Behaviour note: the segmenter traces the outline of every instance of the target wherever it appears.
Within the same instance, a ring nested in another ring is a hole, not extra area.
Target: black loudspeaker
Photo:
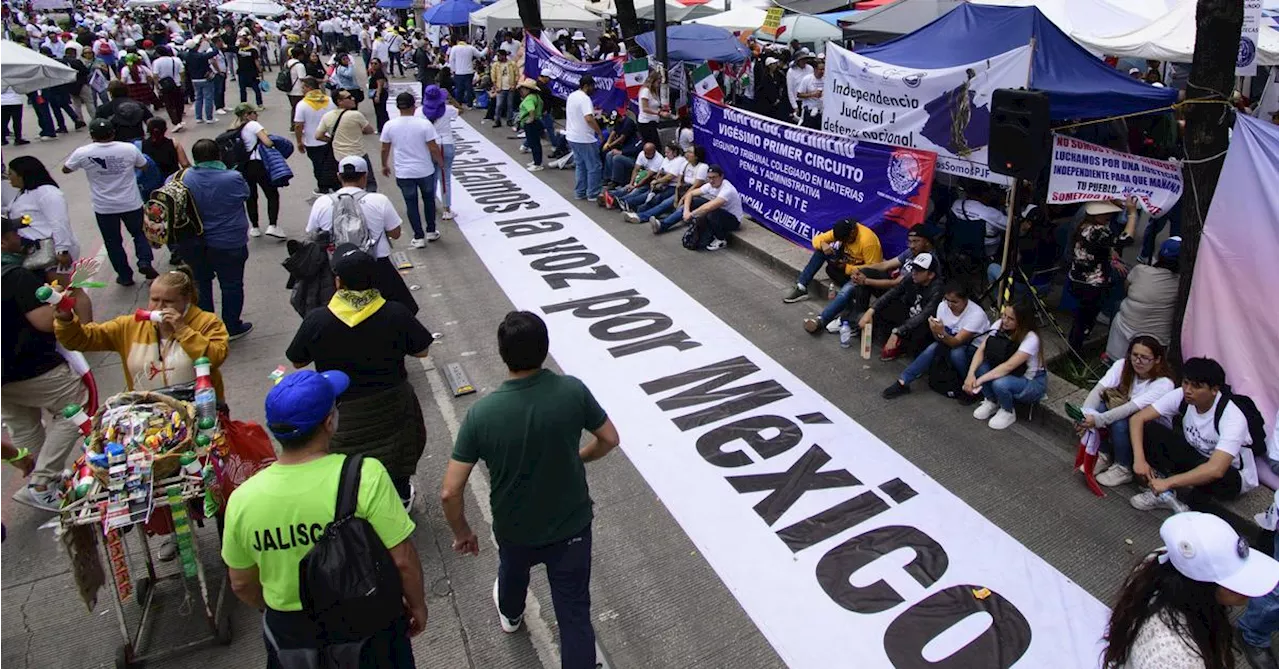
[[[1036,181],[1051,156],[1050,106],[1047,92],[1018,89],[997,89],[993,94],[990,118],[988,154],[988,166],[993,172],[1029,181]]]

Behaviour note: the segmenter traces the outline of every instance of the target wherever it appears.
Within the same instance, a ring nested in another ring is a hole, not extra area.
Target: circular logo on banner
[[[918,72],[905,75],[902,78],[903,83],[910,88],[915,88],[919,87],[923,79],[926,75],[923,73]]]
[[[1245,67],[1254,60],[1257,48],[1252,39],[1242,36],[1239,44],[1236,67]]]
[[[918,161],[912,153],[904,151],[895,151],[892,155],[887,170],[887,175],[891,188],[900,195],[907,195],[913,192],[921,183],[921,169]]]
[[[695,98],[694,103],[694,111],[695,119],[699,125],[706,125],[710,120],[712,112],[710,105],[704,98]]]

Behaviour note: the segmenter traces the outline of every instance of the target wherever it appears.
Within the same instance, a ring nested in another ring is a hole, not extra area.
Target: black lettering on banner
[[[886,630],[884,647],[891,664],[898,669],[959,669],[973,667],[1005,669],[1014,665],[1028,650],[1032,639],[1031,627],[1016,606],[994,591],[975,585],[956,585],[939,591],[914,604],[891,622]],[[923,650],[931,641],[969,617],[983,612],[991,616],[991,623],[981,634],[945,658],[937,661],[925,660]]]
[[[889,504],[872,491],[867,491],[779,531],[777,535],[794,552],[798,552],[826,540],[891,508]]]
[[[573,280],[585,280],[600,281],[618,278],[618,274],[607,265],[599,265],[591,268],[589,272],[559,272],[545,275],[542,277],[552,289],[561,289],[569,286],[569,282]]]
[[[609,348],[608,351],[613,357],[618,358],[649,350],[666,346],[674,347],[678,352],[701,346],[699,342],[690,339],[686,332],[682,331],[672,333]]]
[[[759,371],[758,367],[742,355],[734,358],[641,384],[641,389],[649,395],[704,381],[699,385],[657,402],[657,406],[665,411],[723,400],[720,404],[672,419],[679,429],[684,431],[726,418],[790,397],[791,393],[772,379],[737,387],[720,389],[725,385]]]
[[[673,324],[672,318],[657,312],[640,312],[620,315],[605,319],[592,324],[589,329],[589,333],[596,339],[606,341],[621,341],[643,337],[659,333],[669,329]]]
[[[819,584],[835,603],[855,613],[868,614],[880,613],[900,604],[906,599],[882,579],[866,586],[855,586],[850,583],[850,576],[883,556],[900,548],[911,548],[916,555],[903,569],[925,588],[937,582],[948,568],[949,559],[943,547],[934,539],[917,528],[906,526],[886,526],[852,537],[824,554],[816,567],[816,578]]]
[[[769,495],[752,507],[768,525],[773,525],[806,491],[858,486],[862,483],[848,471],[840,469],[823,472],[817,471],[832,458],[819,446],[815,444],[786,471],[726,477],[727,481],[740,493],[770,491]]]
[[[501,231],[507,238],[511,238],[545,233],[559,231],[565,227],[562,223],[555,221],[544,221],[537,223],[516,224],[504,227]]]
[[[574,251],[587,251],[585,245],[581,244],[576,238],[571,236],[564,239],[548,242],[519,250],[522,255],[542,255],[554,253],[562,253]]]
[[[494,224],[500,227],[520,223],[527,223],[537,221],[544,221],[549,219],[565,217],[569,215],[567,212],[557,212],[559,213],[545,214],[535,216],[495,221]]]
[[[487,205],[520,202],[530,199],[528,195],[518,192],[512,193],[502,193],[491,195],[473,197],[478,204]]]
[[[742,451],[749,447],[762,458],[767,459],[782,453],[797,445],[804,435],[801,428],[785,417],[770,415],[746,417],[710,430],[698,438],[696,446],[699,453],[708,463],[721,467],[738,467],[752,464],[753,460]],[[724,446],[740,440],[744,447],[733,451],[725,451]],[[777,430],[776,436],[764,437],[764,431]]]
[[[537,259],[530,263],[530,267],[540,272],[577,269],[591,265],[601,260],[597,255],[587,252],[561,254]]]
[[[624,313],[647,306],[650,302],[649,298],[642,297],[635,289],[617,292],[540,307],[546,315],[572,309],[572,315],[579,318],[597,318]],[[574,239],[570,238],[551,244],[561,244]],[[530,249],[524,249],[521,253],[528,253]]]
[[[466,186],[467,191],[472,194],[488,192],[520,192],[516,185],[510,181],[506,180],[492,181],[486,180]]]

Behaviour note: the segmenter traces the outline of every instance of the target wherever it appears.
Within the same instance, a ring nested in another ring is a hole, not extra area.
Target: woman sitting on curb
[[[1036,331],[1036,315],[1031,302],[1019,301],[1005,306],[998,326],[991,330],[975,354],[963,386],[964,391],[974,395],[982,393],[984,400],[973,412],[973,418],[981,420],[989,420],[988,426],[999,431],[1015,423],[1014,402],[1033,403],[1040,401],[1047,392],[1047,375],[1044,366],[1040,339]]]
[[[1086,429],[1107,428],[1114,464],[1098,475],[1096,481],[1102,486],[1113,487],[1132,481],[1133,449],[1129,433],[1128,418],[1175,388],[1172,370],[1165,356],[1165,347],[1152,335],[1135,336],[1129,343],[1127,357],[1115,362],[1088,395],[1082,407],[1083,417],[1076,425],[1078,433],[1083,434]]]

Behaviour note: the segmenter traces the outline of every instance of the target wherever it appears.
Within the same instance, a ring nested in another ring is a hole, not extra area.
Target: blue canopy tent
[[[859,55],[904,67],[941,68],[979,61],[1028,44],[1034,38],[1034,52],[1029,87],[1049,93],[1052,120],[1096,118],[1152,110],[1172,104],[1178,95],[1175,90],[1150,86],[1112,68],[1077,44],[1034,7],[1005,7],[964,4],[916,31],[885,43],[859,50]]]
[[[465,26],[469,24],[470,13],[483,9],[480,4],[467,0],[446,0],[440,4],[427,9],[423,15],[424,21],[429,24],[436,25],[459,26]]]
[[[375,5],[379,8],[383,8],[396,10],[403,9],[408,9],[412,8],[413,0],[379,0]]]
[[[730,31],[722,27],[696,24],[687,24],[667,27],[668,57],[669,64],[680,61],[697,62],[712,60],[720,62],[737,63],[746,60],[750,55],[749,49],[738,40]],[[656,52],[655,33],[651,31],[636,37],[636,43],[652,55]]]

